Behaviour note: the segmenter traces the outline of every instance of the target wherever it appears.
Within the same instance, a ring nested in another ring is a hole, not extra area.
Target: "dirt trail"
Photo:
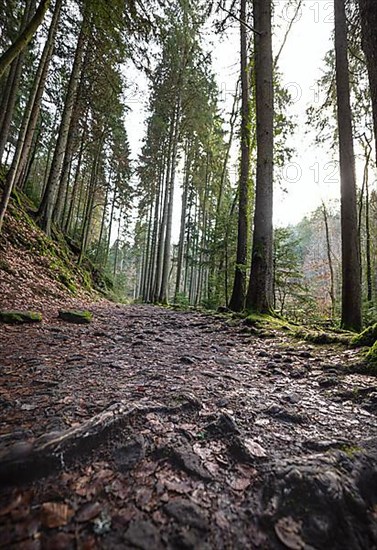
[[[6,477],[9,465],[29,459],[22,475],[32,478],[34,457],[47,439],[39,437],[51,432],[67,441],[52,448],[51,455],[35,464],[35,474],[55,468],[56,474],[3,490],[0,512],[0,547],[33,548],[178,548],[340,548],[377,548],[377,386],[375,378],[349,372],[344,368],[354,362],[354,352],[331,347],[312,347],[281,334],[254,334],[239,320],[190,312],[180,312],[149,306],[117,306],[105,303],[91,307],[95,321],[87,326],[70,325],[51,317],[40,326],[0,326],[1,350],[1,371],[0,474]],[[100,418],[92,429],[90,420],[110,409],[111,427]]]

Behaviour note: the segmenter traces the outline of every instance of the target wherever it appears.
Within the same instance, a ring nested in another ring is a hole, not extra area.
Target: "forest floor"
[[[250,549],[255,548],[328,549],[377,549],[377,379],[355,371],[356,352],[336,345],[311,346],[280,331],[260,332],[231,317],[142,305],[122,306],[103,301],[86,305],[94,314],[90,325],[73,325],[57,319],[57,303],[45,308],[42,324],[0,326],[1,357],[0,482],[4,485],[0,499],[0,548],[92,549]]]

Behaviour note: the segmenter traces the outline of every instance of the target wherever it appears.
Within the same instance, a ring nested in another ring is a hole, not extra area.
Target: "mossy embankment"
[[[38,226],[35,220],[35,209],[33,203],[22,193],[18,191],[12,194],[0,239],[0,275],[1,307],[9,307],[13,309],[34,307],[44,300],[60,300],[71,299],[94,300],[102,296],[106,296],[111,289],[111,284],[91,262],[86,258],[79,264],[79,249],[60,232],[54,230],[50,239]]]
[[[264,338],[272,338],[283,333],[290,337],[290,346],[293,338],[302,343],[304,341],[311,345],[334,347],[338,346],[340,350],[356,348],[354,358],[354,364],[352,368],[356,371],[374,375],[377,374],[377,323],[368,327],[359,334],[339,328],[334,325],[326,325],[316,324],[307,325],[297,324],[284,318],[270,314],[242,313],[235,313],[225,308],[219,308],[218,315],[226,319],[228,323],[242,325],[242,331]]]

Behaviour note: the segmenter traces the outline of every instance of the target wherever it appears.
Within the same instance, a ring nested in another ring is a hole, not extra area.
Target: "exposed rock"
[[[205,429],[208,434],[216,436],[226,436],[230,434],[241,434],[240,429],[237,425],[235,420],[229,413],[223,412],[219,416],[215,421],[207,425]]]
[[[236,436],[231,439],[230,451],[236,459],[245,462],[255,462],[256,459],[263,459],[267,457],[267,453],[265,449],[256,441],[250,438],[244,437]]]
[[[59,319],[63,320],[70,323],[83,324],[87,324],[91,323],[93,317],[92,313],[86,310],[61,310],[58,315]]]
[[[128,529],[125,534],[125,539],[137,548],[144,550],[157,550],[161,548],[161,544],[158,530],[151,522],[147,521],[135,521],[130,524]]]
[[[113,454],[114,460],[118,468],[121,472],[125,472],[131,469],[145,457],[145,447],[146,449],[145,441],[143,437],[139,435],[130,438],[126,444],[114,450]]]
[[[372,346],[377,339],[377,322],[364,330],[359,334],[353,337],[351,341],[351,346],[354,347],[368,346]]]
[[[211,474],[208,471],[202,464],[200,458],[194,452],[191,447],[187,444],[180,444],[180,445],[171,449],[170,452],[174,463],[186,471],[187,473],[192,474],[204,480],[211,480],[212,478]]]
[[[287,548],[331,548],[335,550],[358,550],[375,547],[377,540],[376,519],[368,511],[373,509],[377,502],[377,494],[375,490],[377,482],[377,456],[375,448],[371,455],[357,452],[352,455],[339,452],[331,456],[302,458],[283,462],[272,465],[270,473],[263,481],[262,513],[261,518],[264,526],[270,529],[271,540],[276,536]]]
[[[0,311],[0,322],[11,324],[15,324],[34,323],[42,321],[42,314],[38,312],[32,311],[23,311],[9,310],[7,311]]]
[[[208,529],[208,519],[204,511],[200,507],[186,499],[177,499],[165,505],[165,511],[182,525],[184,525],[204,530]]]
[[[282,421],[295,423],[302,424],[306,422],[306,418],[302,415],[279,405],[272,405],[267,408],[264,412],[269,415]]]
[[[232,313],[232,310],[225,306],[218,306],[217,311],[219,313]]]

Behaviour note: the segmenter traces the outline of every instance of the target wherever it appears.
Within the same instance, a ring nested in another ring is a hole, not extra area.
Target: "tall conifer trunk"
[[[376,163],[377,161],[377,5],[376,0],[359,0],[360,13],[362,36],[362,47],[365,54],[368,72],[372,105],[373,113],[374,130],[376,151]]]
[[[29,158],[36,129],[40,110],[40,106],[47,75],[48,69],[54,46],[54,41],[57,29],[62,2],[62,0],[57,0],[56,3],[47,39],[42,54],[25,110],[21,127],[17,142],[16,148],[11,167],[7,175],[5,187],[0,204],[0,233],[4,217],[12,190],[15,184],[20,182]],[[1,144],[0,146],[0,157],[1,155]]]
[[[247,252],[248,230],[248,205],[249,183],[250,138],[250,131],[249,124],[250,120],[249,111],[249,81],[247,51],[247,35],[245,23],[247,17],[246,0],[241,0],[240,13],[240,45],[241,67],[241,84],[242,104],[241,111],[242,115],[241,124],[241,161],[239,187],[237,252],[234,283],[232,294],[229,304],[230,308],[235,311],[241,311],[244,307],[246,288],[246,268]]]
[[[76,95],[79,83],[80,75],[83,62],[84,52],[87,42],[87,29],[88,9],[86,6],[84,13],[75,53],[74,61],[68,85],[61,122],[60,123],[59,133],[54,153],[50,171],[46,186],[38,213],[41,227],[45,230],[47,234],[51,233],[52,216],[55,205],[57,190],[59,185],[70,125],[73,111],[76,99]]]
[[[361,327],[361,283],[360,254],[357,217],[355,172],[352,127],[352,117],[350,103],[350,90],[347,51],[347,27],[345,9],[345,0],[335,0],[334,4],[335,10],[335,48],[338,128],[341,189],[341,224],[342,246],[342,308],[341,321],[344,328],[358,331]]]
[[[254,36],[256,104],[256,112],[257,126],[256,130],[257,146],[257,160],[255,198],[254,225],[250,279],[246,302],[246,308],[259,312],[268,312],[273,306],[273,225],[272,221],[273,209],[273,70],[271,24],[271,0],[254,0],[254,26],[257,31]]]

